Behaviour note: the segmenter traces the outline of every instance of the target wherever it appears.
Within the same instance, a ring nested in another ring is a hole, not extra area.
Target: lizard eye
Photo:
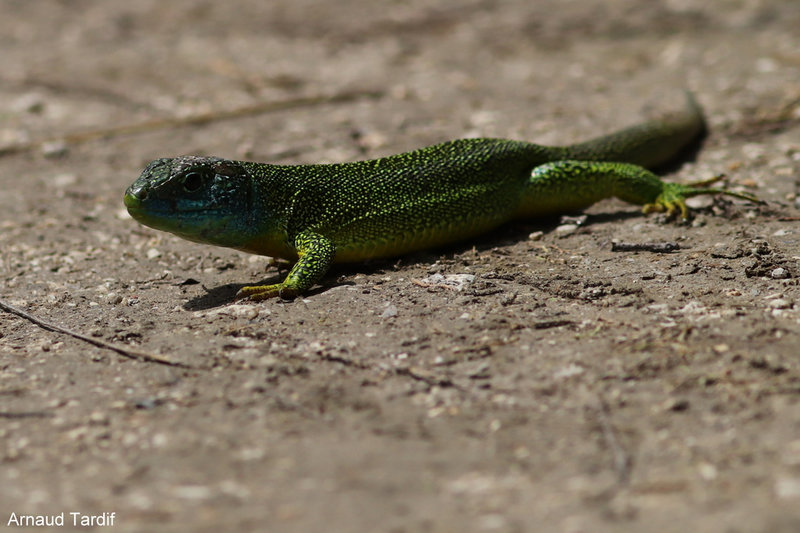
[[[203,183],[203,175],[199,172],[194,171],[188,173],[183,177],[182,182],[183,187],[185,191],[190,193],[198,191],[202,187]]]

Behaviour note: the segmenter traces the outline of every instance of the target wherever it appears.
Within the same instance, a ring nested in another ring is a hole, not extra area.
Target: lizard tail
[[[581,143],[564,147],[564,159],[625,162],[639,165],[651,169],[665,164],[702,137],[706,131],[706,124],[702,109],[691,92],[686,91],[686,105],[682,111],[669,114],[659,119],[651,120],[635,126]]]

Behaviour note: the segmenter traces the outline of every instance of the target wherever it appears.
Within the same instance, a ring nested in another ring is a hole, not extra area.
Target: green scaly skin
[[[140,223],[196,241],[294,261],[294,265],[284,281],[275,285],[243,287],[238,296],[259,300],[273,297],[292,298],[314,286],[334,262],[350,262],[397,255],[473,237],[513,219],[550,215],[583,209],[602,199],[614,196],[643,207],[645,212],[662,211],[685,218],[689,215],[684,199],[701,194],[724,194],[758,202],[755,196],[706,187],[710,181],[686,185],[664,182],[646,168],[662,165],[704,133],[702,112],[690,95],[685,111],[579,144],[563,147],[548,147],[525,142],[497,139],[469,139],[457,140],[385,158],[350,163],[288,166],[189,156],[154,160],[125,192],[124,202],[130,214]]]

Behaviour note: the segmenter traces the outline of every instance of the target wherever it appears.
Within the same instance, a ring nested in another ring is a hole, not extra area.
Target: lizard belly
[[[409,224],[410,220],[406,217],[382,217],[379,226],[367,220],[361,220],[349,225],[340,226],[330,237],[336,246],[335,263],[357,262],[369,259],[392,257],[407,253],[454,243],[489,231],[510,219],[510,211],[503,210],[493,213],[478,214],[467,211],[458,216],[416,219],[428,223]]]

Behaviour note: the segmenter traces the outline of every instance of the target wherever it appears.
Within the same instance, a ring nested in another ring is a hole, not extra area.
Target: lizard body
[[[141,223],[191,240],[296,261],[285,280],[278,284],[242,288],[240,295],[256,300],[277,296],[291,298],[307,290],[323,276],[333,262],[349,262],[392,256],[457,241],[483,233],[513,219],[550,215],[583,209],[604,198],[615,196],[644,207],[645,212],[658,211],[689,216],[684,200],[692,195],[720,193],[756,201],[752,195],[705,187],[709,182],[686,185],[664,182],[644,167],[651,168],[664,164],[704,133],[703,113],[690,95],[684,111],[575,145],[554,147],[501,139],[465,139],[452,141],[384,158],[348,163],[304,165],[277,165],[192,156],[161,159],[151,162],[125,193],[124,202],[133,218]]]

